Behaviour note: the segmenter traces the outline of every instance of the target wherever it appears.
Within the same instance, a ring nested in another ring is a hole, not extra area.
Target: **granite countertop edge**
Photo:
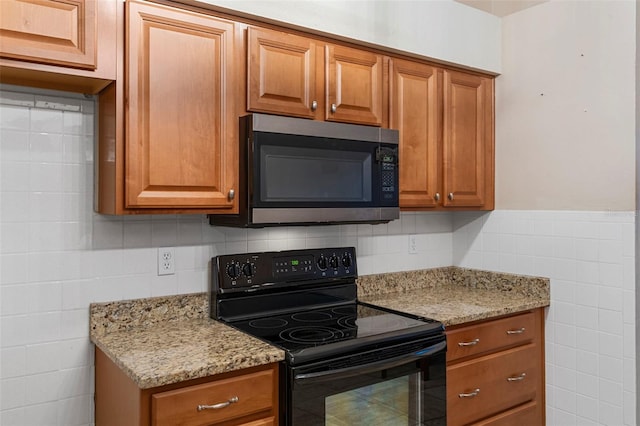
[[[90,339],[99,349],[142,389],[146,389],[282,361],[285,355],[282,350],[208,317],[208,293],[191,294],[90,304]],[[364,302],[440,321],[447,327],[549,306],[549,279],[452,267],[362,276],[358,278],[359,299]]]

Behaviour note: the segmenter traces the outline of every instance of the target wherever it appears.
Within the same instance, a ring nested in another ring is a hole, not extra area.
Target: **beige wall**
[[[554,0],[503,18],[503,74],[496,81],[496,209],[550,210],[635,210],[635,2],[631,0],[605,1],[572,1]]]

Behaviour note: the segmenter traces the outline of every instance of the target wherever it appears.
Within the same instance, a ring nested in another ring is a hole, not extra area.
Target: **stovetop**
[[[334,249],[313,249],[278,252],[269,252],[219,256],[213,259],[211,302],[211,316],[256,337],[285,350],[287,362],[292,365],[411,341],[413,339],[435,336],[444,339],[443,325],[435,320],[420,318],[370,305],[357,301],[355,248],[338,248]]]
[[[323,358],[336,354],[343,354],[390,343],[409,340],[417,336],[442,335],[442,324],[434,320],[414,318],[357,302],[338,306],[290,313],[234,322],[229,324],[239,329],[285,350],[287,360],[291,363],[298,363],[313,359]]]

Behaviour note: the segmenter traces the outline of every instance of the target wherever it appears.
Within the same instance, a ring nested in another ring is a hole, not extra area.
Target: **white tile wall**
[[[88,303],[206,291],[208,286],[208,262],[212,256],[225,253],[345,245],[357,246],[360,274],[417,269],[452,265],[453,215],[448,213],[403,213],[400,220],[381,225],[353,225],[322,227],[288,227],[253,230],[211,227],[204,215],[113,217],[93,214],[93,181],[94,101],[78,96],[2,86],[0,92],[0,425],[90,425],[93,421],[93,348],[89,341]],[[161,246],[176,246],[176,275],[157,276],[157,249]],[[408,237],[416,234],[418,253],[408,254]],[[35,108],[38,101],[64,106],[64,110]]]
[[[454,215],[453,252],[455,265],[551,277],[551,303],[546,319],[547,425],[636,425],[637,390],[635,329],[636,325],[635,232],[635,212],[509,211],[495,211],[490,213],[461,213]]]

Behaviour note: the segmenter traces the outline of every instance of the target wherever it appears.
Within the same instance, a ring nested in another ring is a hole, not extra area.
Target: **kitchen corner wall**
[[[636,22],[637,3],[632,0],[607,1],[593,0],[568,1],[552,0],[502,18],[502,75],[496,79],[496,211],[482,216],[462,214],[454,217],[454,264],[551,277],[551,307],[547,310],[546,335],[547,424],[551,426],[580,425],[638,425],[638,317],[636,306],[639,291],[634,269],[639,257],[634,245],[637,184],[636,179],[636,48],[638,29]]]
[[[635,212],[500,210],[489,213],[457,213],[454,218],[454,265],[505,272],[549,277],[551,281],[551,307],[547,310],[545,327],[547,424],[551,426],[636,425],[637,384],[636,379],[635,239]]]
[[[93,347],[89,340],[89,303],[208,291],[210,257],[218,254],[348,245],[357,248],[360,275],[452,265],[453,216],[449,213],[403,213],[400,219],[387,224],[310,227],[284,227],[247,230],[210,226],[203,215],[116,217],[93,213],[93,158],[95,101],[67,93],[57,93],[2,86],[0,98],[0,423],[4,426],[25,425],[90,425],[93,421]],[[157,247],[176,246],[176,275],[157,276]],[[415,235],[417,253],[409,253],[408,235]]]

